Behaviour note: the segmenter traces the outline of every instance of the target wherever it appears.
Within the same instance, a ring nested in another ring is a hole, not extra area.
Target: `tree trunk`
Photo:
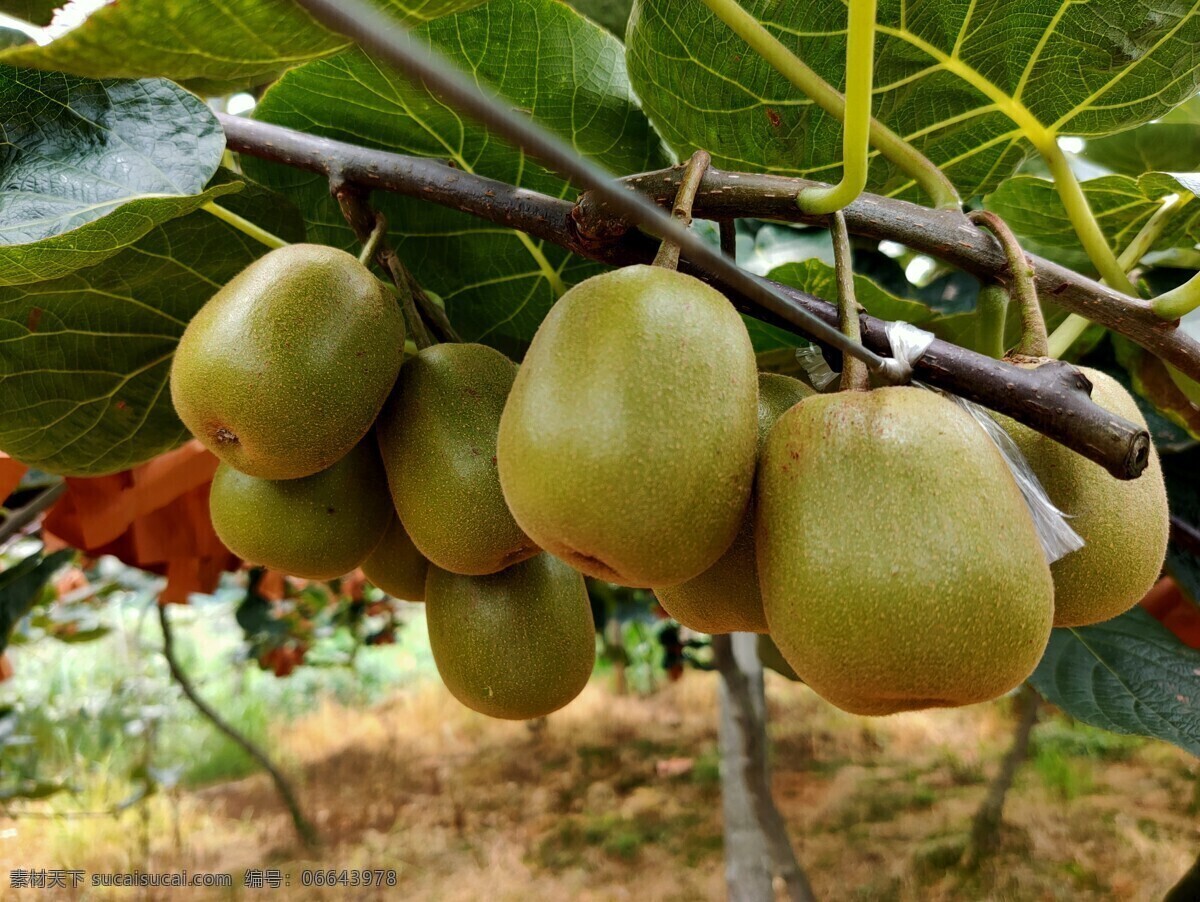
[[[757,656],[757,636],[737,632],[730,636],[713,636],[714,661],[719,672],[721,774],[725,832],[726,880],[729,902],[769,902],[774,899],[773,874],[781,877],[791,902],[814,902],[811,888],[793,852],[783,820],[772,799],[767,759],[766,714],[763,672]]]
[[[1193,902],[1193,900],[1200,899],[1200,857],[1192,866],[1168,892],[1162,902]]]
[[[998,844],[1003,807],[1007,793],[1012,786],[1018,768],[1027,756],[1031,732],[1036,722],[1040,700],[1036,692],[1027,684],[1020,689],[1016,699],[1018,719],[1014,733],[1013,743],[1002,761],[1000,769],[974,819],[970,839],[963,857],[963,866],[968,869],[977,868],[984,858],[993,853]]]

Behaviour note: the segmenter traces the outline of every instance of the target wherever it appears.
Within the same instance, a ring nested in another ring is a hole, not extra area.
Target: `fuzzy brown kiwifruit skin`
[[[754,534],[754,502],[752,498],[737,534],[728,550],[706,571],[679,586],[655,588],[655,595],[664,609],[681,624],[699,632],[714,634],[738,631],[766,633],[768,628],[758,584]],[[758,450],[760,454],[771,428],[779,417],[796,403],[814,394],[813,390],[795,378],[771,373],[760,373],[758,403]]]
[[[788,411],[773,427],[758,470],[756,529],[760,583],[770,635],[800,678],[825,699],[850,713],[878,715],[923,708],[961,706],[998,697],[1024,681],[1039,662],[1049,638],[1054,608],[1051,574],[1025,501],[996,445],[965,410],[928,390],[891,386],[872,391],[810,396]]]
[[[1085,541],[1083,548],[1065,555],[1050,566],[1055,586],[1055,627],[1085,626],[1117,617],[1137,604],[1158,579],[1167,549],[1169,529],[1168,501],[1159,458],[1152,445],[1148,465],[1139,478],[1119,481],[1098,464],[1043,435],[1007,417],[996,417],[1020,448],[1054,504],[1069,517],[1068,522]],[[1092,398],[1100,407],[1145,428],[1147,424],[1132,396],[1115,380],[1102,371],[1079,367],[1093,384]]]
[[[471,576],[493,573],[536,554],[539,548],[516,524],[504,500],[497,471],[496,446],[500,418],[516,373],[516,365],[500,352],[480,344],[458,343],[431,346],[405,362],[393,393],[378,420],[377,433],[392,497],[405,530],[423,556],[442,569]]]
[[[755,461],[757,376],[753,347],[740,316],[720,293],[691,276],[651,266],[631,266],[587,279],[562,296],[541,324],[526,355],[501,419],[498,452],[501,486],[514,519],[537,544],[589,575],[628,586],[672,585],[688,580],[710,567],[733,542],[749,497]]]
[[[377,547],[394,515],[385,488],[385,477],[373,440],[366,439],[326,470],[304,478],[276,481],[245,475],[223,462],[218,466],[210,492],[210,513],[215,532],[230,551],[249,562],[305,578],[325,580],[341,576],[357,568]]]
[[[220,459],[247,475],[276,480],[306,477],[327,468],[351,450],[367,433],[391,390],[402,360],[405,332],[403,318],[393,294],[352,255],[324,245],[294,244],[267,253],[221,287],[188,324],[174,354],[170,383],[173,406],[189,430]]]
[[[366,579],[378,588],[395,598],[416,602],[423,601],[425,597],[425,585],[429,564],[412,542],[397,515],[393,517],[382,539],[368,558],[362,563],[361,568]]]
[[[566,705],[582,691],[592,672],[595,655],[594,627],[583,576],[549,554],[540,554],[494,574],[478,576],[455,575],[432,565],[428,573],[426,594],[429,640],[435,663],[446,686],[462,704],[494,718],[527,719],[544,716]]]

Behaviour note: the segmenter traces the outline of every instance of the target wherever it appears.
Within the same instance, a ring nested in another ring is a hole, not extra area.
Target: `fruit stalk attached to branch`
[[[387,272],[395,287],[408,332],[418,350],[428,347],[434,343],[416,307],[412,290],[406,272],[399,269],[399,259],[386,240],[386,217],[381,213],[371,210],[361,190],[334,177],[330,182],[331,193],[335,198],[347,222],[364,245],[358,259],[366,265],[373,257]]]
[[[858,342],[861,338],[859,318],[860,313],[855,291],[851,249],[844,217],[839,210],[831,215],[831,232],[833,243],[838,294],[839,327],[846,336]],[[865,368],[858,361],[843,358],[840,386],[841,391],[861,391],[869,389],[869,376]]]
[[[692,221],[692,210],[696,193],[702,181],[704,174],[711,162],[711,158],[707,151],[697,150],[685,165],[672,211],[672,216],[682,224],[684,228],[690,228]],[[653,265],[674,270],[678,268],[680,249],[679,244],[664,239],[654,259]]]
[[[1046,329],[1043,313],[1038,299],[1033,267],[1029,261],[1015,236],[1005,222],[997,214],[987,211],[976,211],[969,214],[972,222],[987,229],[993,233],[1003,249],[1008,263],[1012,298],[1016,300],[1020,308],[1023,326],[1021,340],[1015,350],[1017,356],[1043,358],[1048,354]]]

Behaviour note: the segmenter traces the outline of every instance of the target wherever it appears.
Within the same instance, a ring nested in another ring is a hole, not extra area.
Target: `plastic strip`
[[[918,386],[941,394],[962,407],[974,418],[999,449],[1025,501],[1048,563],[1052,563],[1085,545],[1084,539],[1069,525],[1068,517],[1054,505],[1021,451],[1009,435],[982,406],[957,396],[918,382],[913,382]],[[886,332],[894,359],[907,369],[909,377],[917,360],[924,354],[934,339],[932,334],[908,323],[894,322],[887,325]],[[828,366],[819,348],[814,345],[796,350],[796,357],[816,390],[823,391],[835,381],[839,375]]]
[[[926,351],[935,339],[933,334],[906,322],[890,322],[885,329],[893,357],[906,368],[902,382],[911,379],[914,365]]]
[[[1024,497],[1048,562],[1053,563],[1066,555],[1083,547],[1086,541],[1068,524],[1068,517],[1054,505],[1021,451],[1009,434],[982,406],[956,396],[943,393],[970,413],[997,445]]]
[[[817,345],[813,344],[805,347],[796,349],[795,356],[813,387],[819,392],[823,392],[838,379],[840,374],[832,370],[825,359],[821,350]]]

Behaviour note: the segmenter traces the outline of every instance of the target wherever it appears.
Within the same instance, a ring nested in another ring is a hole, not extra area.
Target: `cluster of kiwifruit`
[[[564,293],[541,324],[520,368],[498,351],[479,344],[436,344],[404,359],[405,320],[391,292],[351,255],[324,246],[294,245],[269,253],[226,284],[190,322],[176,352],[170,387],[176,408],[187,427],[222,459],[211,492],[212,524],[229,549],[250,561],[308,578],[333,578],[360,566],[372,583],[401,598],[426,601],[431,648],[444,682],[461,702],[493,717],[530,718],[558,709],[581,691],[593,667],[594,635],[582,574],[629,586],[652,588],[669,614],[698,632],[768,632],[795,673],[823,697],[847,711],[868,714],[975,703],[1004,694],[1031,674],[1053,627],[1106,620],[1135,604],[1157,576],[1167,541],[1166,499],[1157,458],[1137,481],[1117,481],[1099,466],[1014,422],[1003,423],[1087,545],[1050,567],[1022,496],[999,449],[966,410],[929,390],[900,386],[820,395],[791,377],[760,373],[745,325],[725,296],[692,277],[661,267],[633,266],[593,277]],[[1142,421],[1130,395],[1103,373],[1090,372],[1097,403],[1130,420]]]

